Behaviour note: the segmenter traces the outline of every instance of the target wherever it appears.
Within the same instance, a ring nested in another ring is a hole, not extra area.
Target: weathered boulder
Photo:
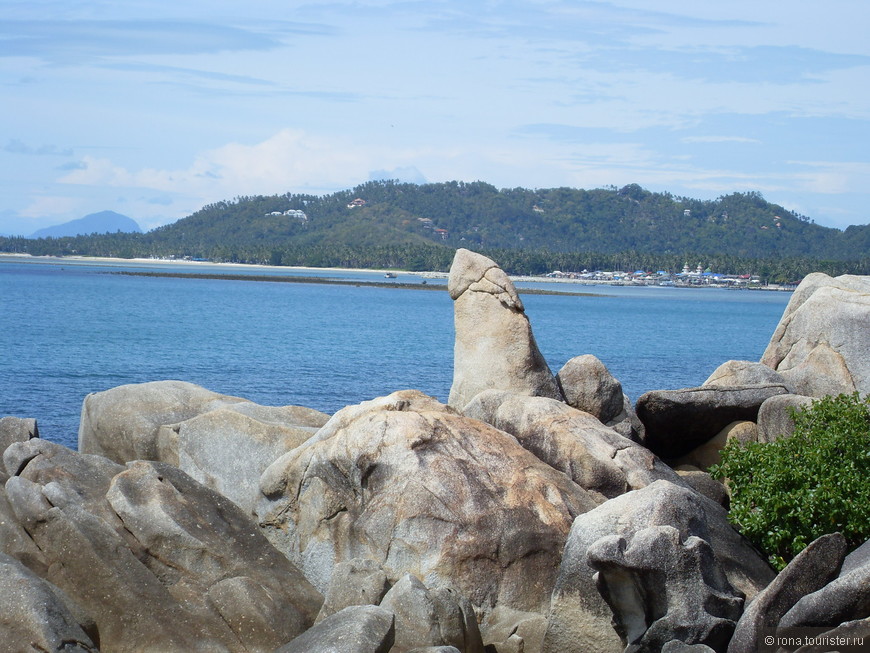
[[[179,423],[160,427],[157,434],[158,459],[180,468],[196,480],[231,499],[247,513],[253,515],[259,495],[259,479],[265,469],[280,456],[299,445],[314,434],[326,422],[326,416],[314,410],[304,416],[303,421],[312,425],[289,425],[272,421],[264,421],[238,411],[237,406],[218,408]],[[299,414],[310,409],[298,409]]]
[[[490,645],[485,649],[485,653],[526,653],[525,641],[520,636],[513,634],[505,641]]]
[[[760,649],[764,632],[774,630],[782,617],[804,596],[820,589],[837,575],[845,555],[846,543],[842,535],[838,533],[823,536],[815,540],[796,556],[781,573],[749,603],[739,621],[727,649],[727,653],[754,653]]]
[[[328,589],[324,597],[324,602],[316,619],[316,623],[331,615],[347,607],[354,605],[379,605],[382,599],[389,589],[389,584],[385,573],[379,564],[372,560],[366,559],[352,559],[337,564],[333,570]]]
[[[812,404],[815,398],[799,395],[790,394],[771,397],[763,402],[759,410],[757,418],[758,436],[758,441],[766,443],[772,442],[783,437],[790,437],[794,432],[795,425],[792,416],[792,411],[801,409]]]
[[[0,456],[8,446],[16,442],[22,442],[32,438],[38,438],[39,434],[36,420],[31,418],[21,418],[8,416],[0,419]]]
[[[178,423],[228,402],[228,398],[196,385],[181,381],[156,381],[147,383],[123,385],[108,390],[87,395],[83,402],[78,439],[78,449],[80,453],[101,455],[122,464],[132,460],[158,460],[157,433],[161,425]],[[244,401],[236,397],[237,402]]]
[[[795,393],[814,397],[858,391],[863,395],[870,392],[870,331],[866,328],[870,318],[870,277],[846,275],[834,278],[815,272],[804,279],[794,293],[760,361],[780,373],[793,388]]]
[[[22,563],[27,567],[39,574],[44,574],[47,568],[47,564],[42,553],[27,532],[19,522],[7,498],[5,487],[5,483],[8,478],[0,466],[0,507],[0,552],[9,555]]]
[[[3,479],[20,475],[27,479],[44,485],[53,482],[59,482],[74,492],[79,500],[99,513],[104,505],[103,497],[112,476],[124,468],[98,456],[81,456],[61,445],[37,438],[12,443],[3,453],[3,463],[0,473]],[[19,520],[4,487],[0,491],[0,550],[16,558],[38,574],[44,575],[50,563]],[[110,522],[114,516],[108,511],[100,514]],[[119,525],[115,517],[114,525]]]
[[[416,577],[406,573],[386,594],[379,605],[395,614],[395,641],[391,653],[404,653],[418,647],[454,646],[462,653],[483,653],[483,644],[474,611],[469,601],[448,588],[429,589]]]
[[[682,465],[690,465],[705,471],[711,467],[721,462],[721,450],[732,440],[736,440],[743,444],[758,441],[758,427],[754,422],[746,421],[737,421],[729,424],[712,438],[678,459],[669,462],[676,468]]]
[[[870,565],[870,540],[867,540],[860,546],[847,555],[843,563],[840,575],[846,574],[864,565]]]
[[[544,615],[537,613],[520,612],[503,606],[498,606],[488,613],[481,624],[481,630],[486,653],[490,653],[491,648],[495,649],[496,653],[541,653],[543,641],[547,626],[547,621]]]
[[[721,505],[727,510],[730,505],[730,497],[727,490],[722,482],[713,478],[709,473],[691,465],[681,465],[673,468],[684,482],[691,487],[704,496]]]
[[[286,558],[271,546],[250,519],[234,503],[197,483],[181,471],[163,463],[133,462],[127,469],[100,456],[77,454],[62,446],[35,439],[12,445],[4,453],[4,464],[11,475],[4,489],[15,518],[40,550],[42,576],[59,588],[94,621],[102,649],[111,650],[211,651],[271,650],[302,632],[313,622],[322,598]]]
[[[821,633],[817,631],[813,633],[813,638],[810,643],[795,649],[793,653],[832,653],[832,646],[838,646],[841,653],[864,653],[867,643],[870,639],[870,618],[846,622],[836,627]],[[798,635],[806,639],[806,631],[799,631]],[[844,646],[846,642],[852,643],[850,647]]]
[[[328,617],[291,641],[277,649],[274,653],[388,653],[393,645],[395,632],[393,614],[388,610],[378,606],[363,605],[348,607]]]
[[[679,640],[672,640],[662,646],[661,653],[716,653],[715,650],[704,644],[687,644]]]
[[[574,517],[598,504],[597,499],[521,447],[513,437],[481,422],[457,415],[452,409],[417,391],[403,391],[339,411],[312,439],[274,462],[261,477],[262,500],[258,511],[261,527],[274,544],[301,568],[316,587],[326,590],[335,564],[361,556],[381,563],[391,584],[407,573],[425,579],[429,588],[452,587],[479,606],[502,604],[529,611],[546,610],[565,539]]]
[[[824,273],[811,273],[805,277],[792,294],[791,298],[784,311],[783,317],[788,317],[804,304],[818,289],[828,287],[859,292],[870,292],[870,277],[858,275],[844,275],[832,277]]]
[[[16,475],[8,480],[6,486],[7,495],[16,515],[50,563],[46,579],[75,599],[96,622],[102,647],[108,650],[143,650],[190,651],[229,650],[230,633],[226,629],[183,608],[172,596],[164,585],[149,571],[115,531],[101,519],[83,509],[59,483],[51,483],[44,487]]]
[[[43,487],[48,486],[67,495],[79,507],[96,516],[124,537],[127,534],[121,522],[105,501],[105,495],[115,475],[124,471],[124,467],[101,456],[79,454],[59,444],[40,439],[33,439],[10,446],[4,453],[3,460],[7,472],[12,478],[16,476]]]
[[[789,393],[785,386],[774,384],[749,386],[707,386],[674,390],[663,390],[647,392],[639,398],[636,408],[638,416],[646,428],[645,446],[664,459],[673,459],[684,455],[712,438],[730,423],[736,421],[756,421],[759,408],[768,397]]]
[[[521,300],[513,284],[503,270],[491,259],[464,249],[458,249],[451,267],[447,290],[454,302],[455,343],[454,348],[454,374],[448,404],[460,409],[476,395],[486,389],[510,390],[518,393],[562,399],[557,383],[538,348]]]
[[[604,424],[616,430],[619,434],[636,442],[643,442],[645,436],[643,425],[637,417],[628,396],[623,394],[621,384],[595,355],[584,355],[570,359],[557,374],[556,378],[566,402],[573,407],[591,414]]]
[[[169,584],[170,591],[179,602],[193,606],[204,597],[246,646],[265,649],[286,642],[312,624],[322,604],[322,597],[293,565],[270,544],[248,517],[229,500],[196,482],[183,472],[165,463],[139,461],[128,464],[127,469],[114,478],[105,497],[126,528],[148,553],[145,563],[156,576]]]
[[[627,395],[623,395],[623,410],[614,419],[605,423],[605,425],[611,428],[624,437],[641,444],[645,442],[645,428],[643,424],[637,416],[631,401]]]
[[[655,480],[664,479],[681,485],[678,475],[647,449],[620,435],[589,414],[556,400],[543,397],[532,397],[502,391],[490,390],[479,394],[465,407],[464,414],[492,425],[514,436],[520,444],[548,465],[564,473],[576,483],[596,496],[601,501],[647,485]]]
[[[722,386],[729,387],[763,385],[775,384],[789,386],[784,377],[770,367],[760,362],[729,360],[719,366],[707,379],[701,386]]]
[[[587,553],[588,564],[598,572],[595,577],[599,592],[614,612],[614,626],[626,646],[639,653],[657,653],[665,643],[676,639],[687,644],[705,644],[716,650],[723,650],[729,641],[742,610],[743,598],[731,587],[716,560],[709,543],[695,535],[682,539],[678,529],[666,524],[640,530],[627,537],[615,535],[603,537],[592,544]]]
[[[623,393],[621,384],[595,355],[588,354],[575,357],[566,362],[556,377],[566,401],[570,406],[591,414],[603,423],[607,423],[617,417],[623,411]]]
[[[0,553],[0,632],[2,636],[0,651],[62,651],[72,653],[81,653],[98,650],[92,639],[88,636],[79,621],[53,587],[12,557]]]
[[[843,575],[839,576],[818,590],[802,597],[780,620],[779,627],[783,629],[801,627],[833,627],[846,622],[870,618],[870,564],[864,564]]]
[[[620,536],[629,541],[633,534],[645,528],[663,525],[675,527],[682,542],[693,536],[707,542],[730,585],[750,599],[773,579],[774,573],[767,563],[729,524],[726,511],[719,505],[690,489],[662,480],[612,499],[575,519],[566,545],[552,598],[543,650],[547,653],[623,652],[624,646],[611,625],[612,612],[599,594],[593,578],[594,571],[587,563],[588,549],[601,537]]]
[[[218,394],[191,383],[169,380],[119,386],[108,390],[87,395],[83,403],[79,432],[78,448],[81,453],[102,455],[119,463],[135,460],[159,460],[158,435],[161,426],[174,425],[217,409],[231,410],[265,423],[288,427],[320,427],[329,417],[307,408],[291,406],[281,407],[261,406],[241,398]]]

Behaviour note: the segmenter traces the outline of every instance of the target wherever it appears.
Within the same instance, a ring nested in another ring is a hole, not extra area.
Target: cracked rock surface
[[[261,477],[260,523],[270,540],[301,568],[313,584],[325,592],[335,564],[355,558],[369,558],[381,564],[391,584],[409,572],[424,580],[429,588],[452,587],[479,606],[507,605],[516,609],[540,612],[546,610],[565,540],[575,516],[596,506],[600,500],[520,446],[512,435],[462,415],[421,392],[408,390],[340,410],[310,441],[274,462]]]
[[[814,273],[807,276],[796,289],[760,361],[779,372],[798,394],[815,397],[858,391],[863,395],[870,392],[870,331],[866,328],[870,320],[870,279],[860,276],[844,275],[834,278],[822,273]]]
[[[448,403],[459,410],[481,391],[489,389],[507,390],[529,395],[562,399],[557,382],[538,348],[521,300],[506,273],[491,259],[464,249],[458,249],[452,264],[448,281],[448,290],[454,302],[455,341],[454,348],[454,375]]]

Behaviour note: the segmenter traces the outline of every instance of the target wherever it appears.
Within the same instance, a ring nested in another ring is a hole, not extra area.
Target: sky
[[[145,230],[176,221],[213,202],[244,196],[292,193],[327,194],[380,178],[413,182],[484,181],[501,188],[597,188],[632,184],[701,200],[749,190],[828,227],[870,223],[870,4],[862,0],[737,0],[689,3],[684,0],[364,0],[327,2],[196,0],[0,0],[0,234],[24,235],[98,211],[113,210],[135,219]]]

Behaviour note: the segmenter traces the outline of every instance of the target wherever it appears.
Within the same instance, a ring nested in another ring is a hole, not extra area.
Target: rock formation
[[[736,440],[743,444],[751,442],[757,442],[759,438],[758,434],[759,428],[755,422],[743,420],[730,423],[712,438],[681,457],[668,461],[676,470],[687,465],[704,471],[721,462],[721,450],[731,441]],[[780,396],[775,396],[765,401],[762,405],[776,399]],[[790,397],[793,395],[782,395],[782,397]],[[759,408],[759,421],[761,413]]]
[[[597,357],[589,354],[575,357],[566,362],[556,377],[566,401],[570,406],[591,414],[605,424],[615,419],[623,410],[623,397],[622,386]]]
[[[727,653],[754,653],[760,649],[765,629],[769,632],[777,627],[782,617],[803,597],[822,588],[836,576],[842,564],[846,549],[845,539],[839,533],[820,537],[798,554],[780,574],[765,588],[759,593],[740,618],[735,632],[728,645]]]
[[[262,406],[241,398],[218,394],[196,385],[179,381],[159,381],[121,386],[106,391],[88,395],[84,400],[79,435],[79,450],[84,453],[98,454],[120,463],[143,459],[167,462],[183,470],[196,480],[228,497],[253,517],[259,495],[259,479],[265,468],[281,455],[302,443],[329,419],[327,415],[309,408],[294,406]]]
[[[552,598],[543,650],[547,653],[621,652],[626,647],[611,625],[612,611],[599,592],[589,560],[590,549],[602,538],[619,537],[630,543],[640,530],[666,525],[677,530],[679,542],[688,542],[692,536],[704,541],[712,548],[716,562],[730,585],[750,600],[775,576],[769,566],[732,528],[722,507],[697,493],[661,479],[645,487],[609,500],[597,508],[578,517],[573,524],[563,555],[559,574]],[[650,564],[649,571],[658,570],[663,579],[667,569]],[[652,614],[656,599],[650,598],[642,604],[647,606]],[[671,639],[681,639],[678,634]]]
[[[729,424],[735,421],[755,421],[761,404],[771,396],[788,394],[788,389],[781,385],[762,384],[750,386],[717,386],[713,385],[675,390],[648,391],[637,400],[637,415],[644,424],[646,433],[644,444],[653,452],[665,459],[673,459],[684,455],[712,438]]]
[[[707,379],[702,386],[724,386],[729,387],[763,385],[782,385],[788,388],[790,393],[792,390],[783,376],[763,363],[746,361],[730,360],[720,365]]]
[[[508,276],[491,259],[464,249],[458,249],[451,267],[447,288],[454,303],[455,340],[453,381],[448,402],[450,406],[461,409],[479,392],[489,389],[498,389],[531,395],[562,399],[557,383],[538,348],[521,300]]]
[[[328,416],[308,408],[292,406],[278,407],[262,406],[241,398],[218,394],[191,383],[179,381],[155,381],[146,383],[125,385],[88,395],[83,403],[79,434],[78,448],[81,453],[98,454],[122,464],[134,460],[160,460],[159,432],[161,427],[175,425],[216,410],[227,410],[235,412],[262,423],[258,428],[265,433],[273,427],[285,427],[292,431],[317,429],[324,424]],[[166,444],[167,437],[164,442],[164,451],[179,460],[184,454],[171,450],[174,443]],[[291,440],[299,437],[299,433],[290,433]],[[283,433],[279,433],[277,438],[288,437]]]
[[[595,495],[602,501],[645,486],[659,479],[665,479],[679,485],[683,484],[676,473],[648,450],[605,426],[591,415],[573,408],[564,403],[544,397],[531,397],[500,391],[490,390],[479,394],[465,409],[466,416],[482,420],[514,436],[520,444],[548,465],[564,473],[582,488]]]
[[[379,564],[373,560],[364,558],[357,558],[335,564],[329,586],[324,596],[324,602],[316,619],[316,623],[333,614],[347,607],[358,605],[379,605],[382,599],[389,589],[389,584],[385,573]]]
[[[869,278],[810,275],[795,293],[761,362],[727,361],[699,388],[654,391],[640,398],[635,415],[616,378],[591,354],[570,359],[555,380],[537,347],[516,289],[493,260],[459,249],[447,285],[455,304],[455,366],[449,406],[413,389],[401,391],[327,415],[306,408],[262,406],[176,380],[123,386],[84,399],[78,453],[39,438],[35,419],[0,418],[0,650],[207,651],[309,653],[741,653],[756,650],[762,633],[801,626],[834,635],[870,637],[870,542],[846,557],[843,536],[830,534],[812,543],[779,574],[728,524],[725,487],[702,470],[718,461],[719,451],[729,440],[764,442],[790,433],[788,410],[832,391],[870,391]]]
[[[815,272],[804,279],[794,293],[760,361],[780,373],[794,389],[796,393],[813,397],[858,391],[863,395],[870,393],[870,333],[867,326],[870,321],[870,278],[846,275],[834,278]]]
[[[505,605],[520,610],[545,611],[568,530],[575,516],[595,506],[601,501],[521,447],[513,437],[479,421],[465,418],[433,399],[415,391],[404,391],[338,411],[314,438],[278,459],[264,473],[260,484],[264,497],[257,515],[269,539],[304,571],[309,581],[325,592],[336,564],[354,558],[371,558],[383,566],[391,584],[410,572],[432,587],[453,587],[479,606]]]
[[[772,442],[777,439],[790,436],[794,431],[795,426],[792,412],[806,408],[813,403],[814,398],[793,394],[770,397],[760,406],[757,418],[757,442]]]
[[[328,617],[309,630],[275,651],[277,653],[389,653],[393,646],[395,635],[394,616],[389,610],[376,606],[366,605],[348,607]]]
[[[483,653],[483,644],[474,611],[469,601],[447,588],[429,590],[416,576],[406,574],[390,589],[379,605],[393,612],[395,616],[395,638],[392,653],[404,653],[422,646],[453,646],[463,653]]]
[[[180,423],[161,426],[157,434],[158,459],[180,468],[196,480],[228,497],[249,514],[253,515],[259,495],[259,479],[263,471],[281,455],[297,447],[314,434],[319,426],[325,423],[327,416],[312,410],[300,417],[301,409],[294,407],[294,420],[273,421],[253,417],[238,410],[239,404],[226,408],[218,408],[191,418]],[[292,424],[295,420],[304,424]]]
[[[7,651],[63,651],[71,653],[82,653],[99,650],[85,630],[89,625],[80,624],[65,600],[61,591],[42,579],[13,557],[0,553],[0,633],[2,637],[1,649]]]
[[[573,407],[593,415],[604,424],[611,427],[621,435],[637,442],[643,442],[645,436],[643,424],[637,417],[629,399],[622,391],[622,385],[595,355],[588,354],[570,359],[557,374],[556,378],[566,402]]]
[[[32,438],[38,438],[39,434],[36,419],[31,419],[12,417],[4,417],[0,419],[0,452],[4,451],[7,447],[15,442],[22,442]]]
[[[323,599],[286,558],[274,549],[241,510],[227,499],[198,484],[178,469],[162,463],[136,462],[125,467],[100,456],[78,454],[56,444],[36,439],[11,445],[4,453],[4,465],[9,476],[3,493],[18,523],[37,547],[39,556],[26,562],[92,620],[102,649],[122,651],[147,650],[173,651],[270,650],[292,639],[311,625]]]
[[[677,640],[691,645],[704,644],[716,650],[723,650],[730,639],[742,610],[743,599],[727,581],[708,542],[696,536],[683,537],[678,529],[666,524],[639,530],[627,538],[615,535],[603,537],[592,544],[587,553],[588,564],[597,571],[595,576],[597,589],[614,612],[615,629],[628,648],[639,653],[660,651],[667,642]]]

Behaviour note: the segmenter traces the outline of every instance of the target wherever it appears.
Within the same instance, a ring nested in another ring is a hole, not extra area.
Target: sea
[[[382,272],[277,268],[135,261],[99,261],[1,256],[0,267],[0,416],[36,417],[41,437],[76,448],[81,405],[86,395],[125,384],[170,379],[189,381],[220,393],[243,397],[264,405],[303,405],[331,414],[341,408],[403,389],[417,389],[446,402],[453,374],[453,308],[443,280],[403,272],[387,279]],[[554,374],[574,355],[595,354],[610,370],[633,402],[646,391],[699,386],[724,360],[759,360],[791,295],[786,292],[708,288],[590,286],[527,281],[517,282],[537,343]],[[233,279],[130,276],[125,272],[232,274]],[[296,283],[256,280],[268,276],[292,276]],[[571,292],[578,294],[526,294],[529,289]],[[398,284],[426,282],[427,288],[401,289]],[[323,277],[341,284],[314,283]]]

